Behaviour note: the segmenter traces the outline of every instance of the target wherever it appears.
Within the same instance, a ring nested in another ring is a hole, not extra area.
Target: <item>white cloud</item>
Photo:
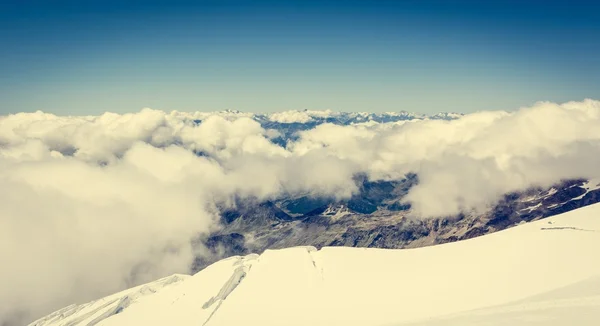
[[[263,129],[252,114],[229,112],[216,114],[168,112],[147,109],[135,114],[106,114],[96,117],[60,117],[40,112],[0,117],[0,217],[0,259],[6,267],[0,276],[0,322],[10,313],[24,308],[37,315],[72,302],[90,299],[136,282],[186,270],[194,254],[189,243],[194,236],[217,227],[211,208],[215,202],[226,202],[234,196],[272,198],[288,193],[311,191],[318,194],[345,198],[357,190],[352,176],[364,172],[373,179],[395,179],[411,171],[419,174],[420,182],[407,196],[417,214],[424,217],[454,214],[463,209],[482,209],[494,203],[502,194],[534,185],[549,185],[563,178],[599,176],[600,159],[600,101],[587,100],[562,104],[542,103],[513,112],[483,112],[470,114],[453,121],[425,120],[344,126],[325,124],[299,134],[298,140],[283,148],[269,141],[276,133]],[[302,117],[291,118],[289,112],[281,115],[285,121],[302,121]],[[305,111],[308,117],[316,116],[314,111]]]
[[[281,112],[274,113],[269,116],[269,120],[276,122],[283,123],[306,123],[311,121],[314,119],[307,112],[303,111],[287,111]]]
[[[88,164],[76,158],[54,158],[46,156],[40,160],[15,162],[11,160],[1,160],[0,186],[0,257],[4,266],[0,280],[0,301],[4,303],[0,310],[0,321],[12,310],[30,310],[36,314],[76,301],[84,300],[140,282],[150,280],[168,273],[187,271],[193,255],[189,239],[214,227],[214,217],[207,213],[205,195],[202,188],[194,187],[194,183],[201,181],[190,172],[210,165],[205,159],[196,157],[188,151],[176,148],[161,150],[137,142],[124,159],[105,167]]]

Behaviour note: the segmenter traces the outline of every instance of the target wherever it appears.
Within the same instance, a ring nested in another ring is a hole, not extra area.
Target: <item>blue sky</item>
[[[600,5],[589,1],[342,1],[117,1],[50,1],[18,1],[0,3],[0,114],[39,110],[59,114],[98,114],[102,112],[133,112],[145,107],[179,111],[236,109],[244,111],[267,112],[295,109],[329,109],[343,111],[393,111],[404,110],[427,113],[443,111],[473,112],[478,110],[515,109],[541,100],[562,101],[600,98]]]

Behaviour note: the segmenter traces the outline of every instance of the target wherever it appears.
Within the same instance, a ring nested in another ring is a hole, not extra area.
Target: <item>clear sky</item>
[[[177,1],[7,0],[0,3],[0,114],[40,110],[60,114],[98,114],[102,112],[133,112],[145,107],[179,111],[236,109],[244,111],[267,112],[294,109],[329,109],[343,111],[393,111],[404,110],[427,113],[443,111],[468,112],[493,109],[515,109],[541,100],[564,101],[600,97],[600,3],[593,1],[380,1]]]

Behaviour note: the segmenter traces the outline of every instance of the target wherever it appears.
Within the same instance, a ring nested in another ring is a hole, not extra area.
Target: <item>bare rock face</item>
[[[518,224],[548,217],[600,202],[600,190],[598,185],[583,179],[562,181],[548,189],[533,188],[519,193],[506,194],[493,208],[483,214],[465,213],[455,216],[424,220],[411,217],[410,206],[401,202],[411,187],[418,183],[417,175],[407,175],[405,179],[397,181],[370,182],[363,176],[357,176],[357,182],[360,186],[360,193],[345,201],[340,202],[327,198],[313,198],[307,195],[268,202],[240,202],[233,208],[221,209],[223,228],[205,239],[198,239],[210,250],[210,256],[197,257],[192,270],[196,271],[222,258],[251,253],[261,253],[267,249],[277,249],[295,246],[313,246],[317,248],[333,246],[388,248],[414,248],[468,239],[505,229]]]

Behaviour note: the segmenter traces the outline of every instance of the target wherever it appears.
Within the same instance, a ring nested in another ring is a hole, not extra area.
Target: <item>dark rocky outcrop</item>
[[[506,194],[499,202],[484,213],[464,213],[457,216],[424,220],[411,217],[409,204],[403,203],[402,199],[411,187],[418,183],[417,175],[408,175],[405,179],[398,181],[369,182],[366,177],[358,176],[360,192],[349,200],[337,202],[326,198],[311,198],[306,195],[273,202],[239,202],[235,207],[221,210],[223,228],[202,241],[210,252],[210,258],[198,258],[193,266],[194,272],[210,263],[224,257],[252,253],[260,253],[265,250],[305,245],[310,245],[318,248],[326,246],[342,246],[388,248],[413,248],[468,239],[511,227],[520,223],[541,219],[595,203],[600,202],[600,189],[590,191],[586,187],[586,180],[566,180],[546,189],[532,188],[525,191]]]

